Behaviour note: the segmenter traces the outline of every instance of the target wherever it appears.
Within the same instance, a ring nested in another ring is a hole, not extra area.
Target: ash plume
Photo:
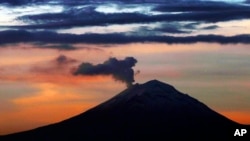
[[[90,63],[86,62],[84,62],[80,65],[78,67],[73,74],[76,75],[84,75],[88,76],[101,75],[110,75],[116,80],[121,82],[126,83],[127,87],[131,86],[134,81],[134,70],[131,68],[134,67],[137,62],[137,61],[135,58],[131,57],[127,57],[123,60],[119,60],[115,58],[110,58],[101,64],[94,65]]]

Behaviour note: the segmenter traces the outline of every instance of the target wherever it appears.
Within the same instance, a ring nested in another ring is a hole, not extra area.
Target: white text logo
[[[245,136],[243,135],[247,133],[247,130],[245,129],[236,129],[234,133],[234,136]]]

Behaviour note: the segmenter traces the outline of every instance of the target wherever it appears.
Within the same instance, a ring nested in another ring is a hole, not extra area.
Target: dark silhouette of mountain
[[[58,123],[46,126],[32,130],[8,135],[0,137],[0,141],[82,141],[133,141],[154,140],[158,141],[165,140],[197,140],[201,141],[206,140],[215,140],[220,139],[225,140],[240,139],[243,137],[234,137],[234,133],[236,129],[249,128],[249,126],[239,124],[228,119],[212,110],[202,103],[191,97],[176,90],[174,87],[156,80],[152,80],[143,84],[136,84],[128,88],[119,94],[107,101],[79,115]]]

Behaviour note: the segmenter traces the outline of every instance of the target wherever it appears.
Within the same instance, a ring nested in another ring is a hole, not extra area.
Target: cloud
[[[103,26],[109,24],[120,24],[141,23],[158,21],[162,21],[162,17],[155,17],[137,13],[124,13],[106,14],[93,11],[93,12],[89,13],[81,12],[77,13],[76,15],[71,13],[51,14],[33,15],[29,15],[20,17],[17,19],[30,23],[34,23],[36,24],[32,24],[17,26],[5,26],[9,28],[22,29],[54,29],[69,28],[73,27],[92,26],[102,25]],[[89,15],[85,17],[84,16],[84,19],[82,15]]]
[[[185,28],[179,24],[177,23],[162,23],[159,27],[151,28],[153,27],[142,26],[138,28],[138,30],[130,32],[133,34],[146,35],[150,35],[151,33],[151,35],[155,34],[155,35],[163,33],[177,34],[181,34],[190,33],[190,31],[185,31]]]
[[[250,34],[237,35],[233,36],[211,35],[205,35],[189,36],[181,37],[171,36],[149,35],[145,36],[129,35],[131,36],[121,33],[98,34],[82,34],[78,35],[72,34],[66,34],[46,31],[30,32],[22,30],[15,31],[11,30],[9,31],[4,31],[0,32],[0,47],[5,47],[1,45],[23,43],[51,44],[74,44],[78,43],[97,44],[117,44],[136,43],[151,42],[155,42],[171,44],[178,43],[190,43],[205,42],[209,43],[230,44],[234,44],[239,43],[246,44],[250,44]],[[54,46],[54,48],[60,49],[64,49],[64,46]]]
[[[33,3],[49,2],[59,3],[68,4],[78,4],[82,2],[81,0],[1,0],[0,3],[7,4],[14,6],[19,6],[28,4]],[[135,3],[135,0],[109,0],[107,1],[114,2],[132,2],[134,1]],[[93,1],[89,0],[84,0],[85,4],[86,2],[90,3]],[[95,2],[98,2],[98,0],[95,0]],[[102,2],[102,0],[99,1]],[[136,1],[139,2],[138,0]],[[140,1],[143,2],[142,0]]]
[[[62,55],[58,56],[55,60],[56,64],[60,65],[58,66],[65,65],[77,62],[77,60],[70,58],[68,58],[68,57],[64,55]]]
[[[220,12],[222,11],[214,12],[196,12],[176,14],[170,14],[152,15],[148,15],[136,13],[126,13],[112,14],[94,13],[88,18],[74,18],[74,16],[67,19],[68,15],[66,16],[61,16],[65,14],[49,14],[50,16],[54,16],[56,17],[51,17],[47,19],[40,15],[35,15],[23,17],[20,17],[20,19],[25,19],[24,21],[30,20],[31,22],[35,22],[36,24],[25,25],[17,26],[5,26],[9,28],[24,29],[45,29],[43,28],[52,29],[69,28],[73,27],[92,26],[100,26],[115,24],[127,24],[140,23],[163,22],[167,22],[178,21],[176,22],[185,21],[195,21],[211,23],[226,21],[241,19],[246,19],[250,18],[250,9],[240,10],[240,9],[236,11],[230,11]],[[60,17],[64,17],[61,20]],[[82,14],[85,15],[87,14]]]
[[[6,4],[13,6],[19,6],[34,3],[32,4],[36,3],[45,2],[53,1],[51,0],[1,0],[0,3],[1,5],[1,3]]]
[[[227,3],[224,1],[208,1],[210,0],[204,1],[198,1],[200,0],[190,2],[190,1],[187,0],[187,1],[178,2],[162,4],[155,7],[153,10],[164,12],[203,12],[207,11],[213,13],[211,12],[215,12],[222,11],[220,12],[227,11],[246,10],[248,9],[248,6],[242,5],[238,3]]]
[[[0,3],[12,5],[21,5],[25,4],[30,0],[1,0]]]
[[[74,50],[77,48],[72,45],[68,44],[63,44],[57,43],[59,44],[53,44],[39,43],[35,43],[34,45],[39,48],[47,48],[51,49],[66,50]]]
[[[102,19],[107,16],[104,14],[94,11],[95,7],[91,6],[92,5],[88,5],[83,8],[81,8],[69,7],[70,8],[65,7],[63,12],[57,13],[49,13],[33,14],[35,15],[30,14],[17,17],[17,20],[22,21],[26,23],[28,23],[28,25],[24,26],[13,26],[13,28],[18,28],[39,29],[48,28],[53,29],[68,28],[76,26],[87,26],[93,24],[96,19],[97,24],[96,22],[95,24],[99,25],[98,21],[101,21],[98,19]],[[90,16],[84,16],[83,18],[83,15],[92,15]]]
[[[168,23],[170,22],[166,23],[161,24],[159,27],[158,27],[153,30],[166,33],[176,34],[180,34],[189,33],[191,32],[190,29],[185,27],[186,25],[185,23],[184,25],[177,22]],[[195,29],[194,27],[193,29]]]
[[[137,61],[135,58],[131,57],[127,57],[123,60],[119,60],[115,58],[109,58],[108,60],[101,64],[93,65],[94,64],[84,62],[77,68],[73,74],[76,75],[85,75],[89,76],[100,75],[111,75],[115,80],[123,82],[129,87],[134,81],[134,70],[131,68],[134,67],[137,62]]]
[[[197,29],[197,26],[201,24],[202,23],[196,22],[191,22],[193,23],[189,23],[182,26],[184,27],[182,28],[192,30]]]
[[[64,55],[59,55],[59,56],[52,60],[47,62],[39,63],[35,65],[32,66],[30,70],[33,73],[41,73],[50,74],[69,73],[71,70],[74,64],[78,62],[76,59],[70,58]]]
[[[201,29],[210,30],[211,30],[219,28],[219,26],[215,25],[210,25],[212,26],[208,26]]]
[[[98,3],[89,2],[81,3],[80,1],[76,1],[68,3],[70,1],[61,1],[61,4],[65,7],[63,11],[59,13],[25,14],[16,18],[27,24],[25,25],[7,26],[5,27],[16,29],[57,29],[77,27],[90,26],[102,26],[116,24],[126,24],[141,23],[164,22],[183,21],[206,22],[212,23],[216,22],[227,21],[241,19],[246,19],[250,18],[250,10],[249,6],[236,4],[231,4],[222,2],[200,1],[192,2],[186,1],[178,2],[172,3],[174,2],[155,2],[156,4],[152,5],[153,9],[148,9],[149,13],[137,12],[105,13],[105,11],[96,11],[96,8],[102,4]],[[116,3],[121,7],[134,4],[143,9],[143,7],[146,3],[132,3],[128,4],[123,1],[122,3]],[[148,14],[153,12],[157,12],[162,14]],[[73,3],[78,4],[78,5],[71,5]],[[79,8],[79,5],[83,7]],[[171,12],[174,13],[176,14],[171,14]]]

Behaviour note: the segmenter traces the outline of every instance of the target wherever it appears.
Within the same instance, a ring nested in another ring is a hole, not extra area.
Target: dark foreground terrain
[[[250,132],[249,126],[239,124],[228,119],[212,110],[202,103],[191,97],[178,91],[174,87],[156,80],[153,80],[143,84],[135,84],[109,100],[79,115],[58,123],[46,126],[32,130],[4,136],[0,137],[0,141],[100,141],[137,141],[152,140],[156,141],[179,140],[197,140],[201,141],[206,140],[248,140]],[[244,135],[244,137],[234,137],[235,129],[248,129],[249,133]]]

